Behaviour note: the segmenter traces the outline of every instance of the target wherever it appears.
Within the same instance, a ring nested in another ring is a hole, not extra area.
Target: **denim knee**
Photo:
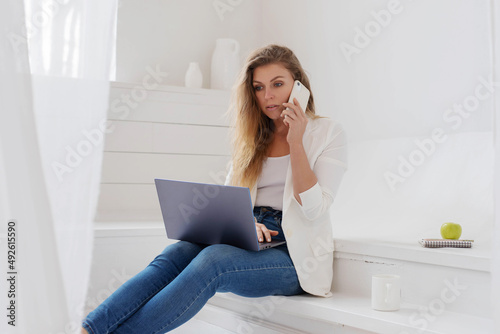
[[[201,263],[211,268],[217,268],[219,269],[226,268],[233,258],[234,252],[235,247],[230,245],[222,244],[217,244],[208,246],[202,250],[199,254],[196,259]]]
[[[170,271],[173,267],[181,270],[185,267],[199,254],[203,247],[197,244],[185,241],[180,241],[166,247],[163,251],[152,260],[149,266],[156,267],[163,270]]]

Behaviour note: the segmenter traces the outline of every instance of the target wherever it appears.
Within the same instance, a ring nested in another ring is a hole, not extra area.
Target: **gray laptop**
[[[275,241],[259,243],[256,231],[249,188],[198,183],[161,179],[155,179],[155,182],[167,235],[171,239],[180,240],[209,245],[216,244],[227,244],[250,250],[257,251],[277,246],[285,243],[285,241]]]

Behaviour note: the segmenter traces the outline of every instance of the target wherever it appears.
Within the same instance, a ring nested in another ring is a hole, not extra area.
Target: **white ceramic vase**
[[[240,58],[239,53],[240,47],[238,42],[234,39],[222,38],[216,40],[216,46],[212,56],[211,69],[211,83],[210,87],[213,89],[229,90],[233,85],[240,69]]]
[[[203,83],[203,76],[198,62],[190,62],[188,69],[185,75],[185,86],[191,88],[201,88]]]

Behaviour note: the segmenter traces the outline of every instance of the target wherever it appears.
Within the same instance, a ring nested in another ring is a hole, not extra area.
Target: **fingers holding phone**
[[[302,111],[303,112],[305,112],[307,108],[308,101],[310,96],[310,92],[300,81],[296,80],[295,79],[294,83],[288,102],[294,105],[298,105]],[[297,102],[294,102],[296,98]]]
[[[282,113],[283,123],[289,127],[289,131],[287,137],[288,144],[301,143],[304,132],[308,121],[305,113],[310,95],[309,91],[299,80],[295,80],[289,99],[288,103],[284,103],[283,106],[287,108]]]
[[[297,99],[295,97],[292,102],[283,103],[284,109],[281,115],[285,124],[289,125],[289,121],[292,121],[301,118],[306,118],[305,113],[301,107]]]

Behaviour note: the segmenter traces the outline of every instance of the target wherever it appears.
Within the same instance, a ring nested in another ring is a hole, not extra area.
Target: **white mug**
[[[400,281],[400,277],[397,275],[373,275],[372,278],[372,307],[374,310],[385,311],[395,311],[400,309],[400,298],[401,294]]]

